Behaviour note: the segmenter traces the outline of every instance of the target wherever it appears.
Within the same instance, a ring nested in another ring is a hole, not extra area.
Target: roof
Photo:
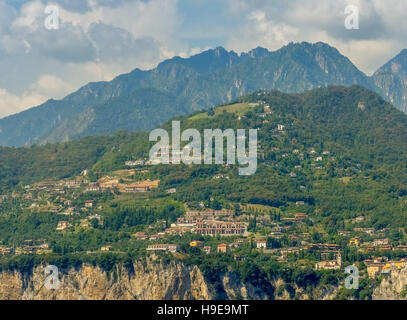
[[[148,187],[153,188],[157,188],[160,180],[156,180],[152,181],[146,180],[148,181],[139,182],[130,184],[125,186],[125,187],[130,188],[146,188]]]

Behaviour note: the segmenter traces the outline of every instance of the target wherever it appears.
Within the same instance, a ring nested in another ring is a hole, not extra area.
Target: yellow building
[[[392,268],[392,267],[399,270],[400,269],[404,267],[406,263],[405,259],[402,259],[398,261],[390,261],[386,263],[385,264],[383,268],[384,270],[388,270]]]
[[[190,241],[190,246],[193,247],[203,247],[203,242],[201,241],[192,241],[191,243]]]
[[[382,263],[373,263],[368,265],[367,266],[367,272],[369,277],[372,278],[376,276],[381,273],[382,267]]]
[[[361,239],[357,237],[353,237],[355,238],[351,238],[349,241],[349,245],[352,246],[352,245],[358,247],[360,245]]]
[[[367,269],[368,276],[372,278],[377,276],[381,274],[390,274],[392,270],[399,270],[403,268],[406,264],[406,259],[402,259],[398,261],[389,261],[381,262],[380,259],[370,260],[369,260],[365,262]]]

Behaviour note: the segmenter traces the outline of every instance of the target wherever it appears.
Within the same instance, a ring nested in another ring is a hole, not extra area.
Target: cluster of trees
[[[126,227],[133,227],[139,225],[151,225],[160,220],[164,220],[167,226],[176,221],[176,219],[182,215],[185,211],[179,204],[173,201],[167,201],[157,206],[151,207],[141,206],[135,203],[127,203],[123,204],[119,203],[112,203],[110,208],[104,215],[104,229],[113,230],[117,231]]]

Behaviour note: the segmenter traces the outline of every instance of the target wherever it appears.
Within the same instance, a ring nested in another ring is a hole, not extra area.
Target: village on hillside
[[[366,275],[372,278],[389,275],[392,271],[406,267],[407,258],[392,259],[392,252],[398,252],[400,257],[407,254],[407,245],[393,245],[385,228],[379,231],[365,226],[367,217],[359,216],[347,221],[348,230],[339,230],[337,234],[338,243],[323,243],[311,232],[312,217],[298,210],[292,214],[267,206],[245,204],[238,207],[215,209],[206,207],[201,202],[196,209],[190,208],[184,203],[184,213],[170,223],[161,219],[144,229],[130,234],[131,238],[144,244],[144,250],[148,253],[167,252],[174,255],[183,253],[181,243],[168,241],[174,237],[191,239],[195,236],[196,240],[189,241],[188,246],[207,254],[231,254],[236,261],[245,261],[245,256],[241,254],[241,248],[250,248],[281,263],[295,264],[299,261],[314,261],[313,269],[318,270],[342,270],[345,266],[342,258],[343,252],[351,250],[369,258],[359,261],[366,269]],[[60,233],[74,232],[79,228],[85,229],[103,227],[106,198],[123,200],[135,198],[140,198],[147,202],[159,193],[169,197],[177,194],[177,188],[160,190],[160,179],[136,179],[135,176],[148,176],[150,164],[143,160],[133,160],[124,162],[131,169],[119,170],[109,175],[102,176],[94,182],[88,181],[86,169],[81,175],[74,178],[57,181],[46,180],[24,187],[22,191],[0,196],[0,204],[18,203],[23,211],[38,212],[46,212],[58,218],[53,231]],[[0,243],[0,255],[47,254],[53,251],[45,234],[43,239],[24,239],[22,243],[12,247]],[[115,252],[114,243],[105,243],[96,250],[101,252]],[[214,174],[213,179],[227,179],[226,174]],[[294,205],[300,209],[304,202],[298,201]],[[314,157],[317,162],[321,161],[323,155]],[[86,254],[93,254],[95,250],[86,250]]]

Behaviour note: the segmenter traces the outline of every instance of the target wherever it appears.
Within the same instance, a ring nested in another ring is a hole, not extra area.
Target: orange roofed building
[[[220,253],[227,253],[229,248],[228,244],[222,243],[223,244],[219,244],[217,248],[217,252]]]

